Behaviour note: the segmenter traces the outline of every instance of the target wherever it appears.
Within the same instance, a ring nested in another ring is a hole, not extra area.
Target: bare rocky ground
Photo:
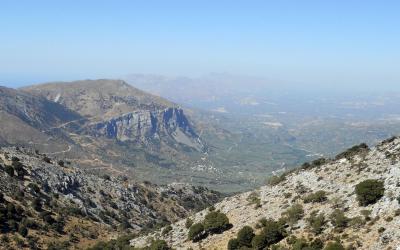
[[[233,227],[221,234],[214,234],[199,242],[195,243],[188,240],[188,230],[185,226],[185,219],[172,224],[172,229],[167,235],[162,235],[160,230],[145,236],[133,239],[131,245],[137,247],[147,246],[152,239],[163,239],[172,247],[178,249],[227,249],[228,241],[236,236],[237,232],[243,227],[247,225],[255,229],[258,221],[263,218],[279,219],[286,210],[294,204],[302,204],[304,211],[304,216],[287,230],[298,238],[311,238],[318,237],[324,242],[335,240],[340,242],[350,249],[400,249],[400,207],[398,198],[400,194],[400,138],[393,138],[383,142],[372,149],[365,148],[350,150],[334,159],[322,164],[306,165],[288,174],[274,185],[267,185],[253,191],[226,198],[215,205],[215,209],[219,210],[227,215]],[[384,196],[375,203],[367,206],[360,206],[356,198],[355,187],[358,183],[368,179],[376,179],[384,182]],[[327,219],[327,223],[323,228],[322,233],[317,236],[312,232],[307,219],[313,211],[324,214]],[[344,229],[338,230],[333,225],[330,216],[335,209],[340,209],[350,221]],[[320,190],[325,191],[327,199],[323,202],[312,203],[305,203],[304,199],[307,195]],[[194,223],[202,221],[208,211],[207,209],[190,216]],[[285,239],[277,244],[282,249],[290,249]],[[369,210],[368,221],[364,221],[363,210]],[[251,197],[256,197],[257,203],[249,202]]]
[[[51,243],[59,244],[57,249],[84,248],[100,240],[106,240],[131,233],[138,233],[142,231],[168,224],[186,216],[192,211],[199,210],[219,200],[220,194],[201,187],[195,187],[187,184],[175,183],[164,186],[158,186],[147,182],[141,183],[133,181],[124,176],[96,175],[88,172],[71,163],[56,158],[52,158],[31,149],[15,147],[2,147],[0,151],[0,249],[47,249]],[[60,246],[66,244],[66,248]]]

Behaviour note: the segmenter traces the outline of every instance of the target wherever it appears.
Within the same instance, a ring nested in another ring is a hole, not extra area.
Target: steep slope
[[[120,80],[88,80],[68,83],[53,83],[31,86],[22,89],[25,91],[46,97],[48,99],[61,104],[89,119],[90,120],[89,129],[98,135],[106,136],[111,138],[115,138],[122,141],[139,139],[143,142],[156,138],[163,139],[163,136],[171,135],[178,142],[185,143],[197,147],[201,147],[198,143],[198,137],[182,110],[176,105],[164,99],[148,94],[133,87]]]
[[[4,145],[14,144],[21,145],[34,144],[37,149],[48,151],[60,151],[66,148],[68,143],[72,143],[67,134],[57,128],[60,126],[68,126],[71,121],[78,121],[83,122],[85,119],[75,112],[70,110],[62,105],[49,101],[42,97],[35,96],[16,90],[4,87],[0,87],[0,142]],[[75,129],[70,127],[72,131]]]
[[[228,241],[237,237],[237,233],[245,226],[251,226],[257,235],[255,242],[251,242],[253,235],[246,229],[242,231],[240,241],[249,236],[250,249],[261,249],[269,245],[275,244],[272,249],[321,249],[330,244],[333,249],[342,249],[339,244],[352,249],[396,249],[400,243],[400,232],[398,228],[400,221],[400,187],[400,138],[390,138],[370,150],[365,144],[354,147],[339,155],[334,160],[321,160],[315,161],[296,170],[270,180],[270,184],[254,191],[227,198],[215,205],[215,209],[225,213],[233,227],[217,234],[210,233],[205,239],[194,242],[187,239],[189,230],[185,227],[186,219],[172,225],[172,230],[164,236],[158,231],[147,236],[137,238],[131,241],[132,246],[140,247],[150,244],[152,238],[165,240],[169,245],[177,249],[227,249]],[[205,210],[190,217],[194,223],[201,222],[209,211]],[[238,249],[237,241],[231,241],[231,249]]]
[[[177,183],[164,186],[157,186],[147,183],[142,184],[133,181],[124,176],[115,177],[106,175],[100,176],[89,173],[68,162],[58,159],[54,159],[25,148],[3,147],[0,151],[0,230],[1,239],[0,249],[10,249],[13,245],[21,249],[45,249],[52,244],[57,249],[65,249],[61,246],[73,247],[81,249],[101,239],[108,240],[121,234],[134,233],[163,225],[183,217],[191,211],[207,206],[220,198],[219,194],[203,188]]]
[[[199,184],[205,182],[208,186],[215,178],[215,172],[211,171],[205,179],[203,170],[194,175],[192,169],[198,165],[205,165],[203,160],[207,147],[195,130],[195,126],[186,115],[183,109],[164,99],[148,94],[133,87],[120,80],[87,80],[68,83],[53,83],[30,86],[20,89],[25,93],[46,98],[50,101],[63,105],[81,115],[85,120],[78,119],[58,128],[67,133],[72,141],[71,146],[73,150],[58,151],[60,155],[96,171],[124,172],[134,175],[138,178],[157,183],[167,183],[173,181],[193,182]],[[75,153],[74,150],[80,148],[80,152]],[[71,130],[72,125],[75,129]]]

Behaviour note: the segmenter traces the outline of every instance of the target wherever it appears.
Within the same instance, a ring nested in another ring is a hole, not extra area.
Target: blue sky
[[[375,88],[385,86],[389,89],[400,88],[400,1],[394,1],[239,1],[172,1],[77,1],[39,1],[2,0],[0,5],[0,85],[15,86],[53,80],[67,80],[105,77],[114,78],[132,73],[145,73],[194,76],[215,72],[224,72],[265,77],[299,84],[304,83],[322,86],[346,86]]]

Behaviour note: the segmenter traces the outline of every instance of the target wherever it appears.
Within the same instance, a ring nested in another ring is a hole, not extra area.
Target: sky
[[[304,84],[315,86],[400,89],[400,1],[359,1],[355,0],[315,1],[254,1],[250,0],[188,1],[140,1],[42,0],[1,0],[0,8],[0,85],[15,87],[38,82],[95,78],[116,78],[133,73],[156,74],[174,76],[198,76],[212,72],[221,72],[265,77],[299,85]]]

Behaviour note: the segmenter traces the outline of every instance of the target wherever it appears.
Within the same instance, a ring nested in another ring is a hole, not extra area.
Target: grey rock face
[[[202,148],[202,144],[198,136],[189,122],[182,109],[173,107],[162,110],[149,111],[147,110],[141,110],[132,112],[116,117],[110,119],[106,121],[99,122],[92,124],[88,127],[89,133],[91,133],[95,136],[104,136],[111,139],[116,139],[120,141],[134,141],[147,143],[151,140],[166,140],[171,139],[187,146],[198,148]],[[181,137],[176,137],[178,133]]]

